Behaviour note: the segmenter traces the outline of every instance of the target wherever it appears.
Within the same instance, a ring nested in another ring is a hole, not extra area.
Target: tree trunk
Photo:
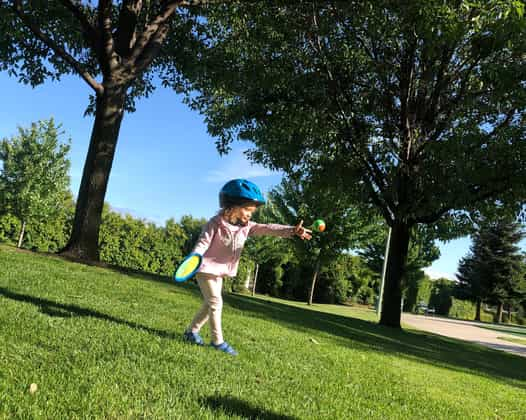
[[[111,170],[123,115],[123,111],[126,94],[126,87],[122,83],[106,82],[103,94],[97,97],[95,119],[88,152],[84,167],[82,179],[77,200],[72,232],[69,241],[61,253],[76,258],[97,261],[99,257],[98,240],[105,195]]]
[[[320,265],[319,258],[316,262],[315,268],[312,280],[311,288],[310,289],[309,296],[308,305],[312,305],[313,301],[313,297],[315,286],[316,281],[318,274]]]
[[[500,324],[502,322],[503,304],[504,303],[500,302],[498,304],[496,318],[498,323]]]
[[[18,241],[17,246],[19,248],[21,248],[23,241],[24,235],[25,233],[26,223],[25,220],[22,224],[22,225]]]
[[[392,227],[385,277],[384,292],[382,300],[381,314],[379,324],[400,329],[401,307],[401,300],[402,296],[401,285],[401,281],[404,273],[408,250],[410,226],[404,222],[395,222]]]
[[[476,310],[475,321],[481,321],[481,303],[482,303],[480,299],[479,298],[476,302]]]

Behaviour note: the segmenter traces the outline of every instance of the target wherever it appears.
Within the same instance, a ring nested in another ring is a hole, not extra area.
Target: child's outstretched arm
[[[305,239],[310,240],[312,236],[310,235],[311,231],[307,229],[302,226],[303,222],[302,220],[298,225],[294,226],[290,226],[277,224],[267,224],[251,223],[251,226],[249,234],[251,236],[263,236],[261,235],[277,236],[287,238],[291,237],[295,235],[299,237],[304,240]]]
[[[295,234],[301,238],[303,240],[310,240],[312,237],[311,232],[312,234],[312,230],[307,229],[303,227],[303,220],[301,220],[295,227]]]

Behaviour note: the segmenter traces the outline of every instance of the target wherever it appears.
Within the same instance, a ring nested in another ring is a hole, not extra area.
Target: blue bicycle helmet
[[[265,204],[265,199],[258,186],[250,181],[243,179],[234,179],[225,184],[220,191],[219,198],[220,207],[225,208],[249,204],[253,204],[257,206]]]

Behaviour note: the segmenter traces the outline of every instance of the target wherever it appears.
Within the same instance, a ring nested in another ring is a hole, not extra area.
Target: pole
[[[253,284],[252,291],[252,296],[254,296],[255,295],[256,285],[257,278],[258,274],[259,264],[256,263],[256,266],[255,271]]]
[[[383,298],[384,287],[385,281],[386,270],[390,244],[391,234],[392,229],[389,227],[388,235],[386,243],[384,258],[382,272],[381,282],[378,302],[377,307],[377,316],[380,317]]]

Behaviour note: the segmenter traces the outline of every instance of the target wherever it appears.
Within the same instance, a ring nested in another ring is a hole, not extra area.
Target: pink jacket
[[[293,237],[295,227],[276,224],[259,224],[251,221],[245,226],[239,226],[233,225],[225,221],[222,216],[218,214],[209,220],[203,228],[202,232],[193,250],[203,256],[202,263],[198,271],[204,273],[220,276],[234,277],[237,273],[240,256],[246,240],[250,236],[267,235],[283,237]]]

